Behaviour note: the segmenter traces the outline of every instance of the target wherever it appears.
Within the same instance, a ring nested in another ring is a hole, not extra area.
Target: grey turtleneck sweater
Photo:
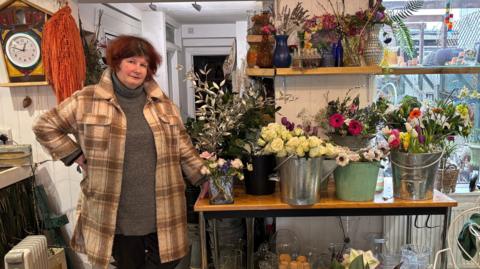
[[[127,128],[125,146],[125,153],[123,171],[122,187],[117,217],[117,222],[116,233],[126,235],[145,235],[156,231],[155,177],[156,167],[156,152],[153,134],[144,116],[143,112],[146,101],[146,94],[143,88],[143,85],[136,89],[129,89],[119,81],[115,73],[112,73],[112,80],[117,100],[127,119]]]

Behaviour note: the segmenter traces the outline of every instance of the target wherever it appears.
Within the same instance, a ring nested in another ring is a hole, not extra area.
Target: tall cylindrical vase
[[[275,166],[275,155],[262,155],[258,156],[252,156],[252,164],[253,170],[248,172],[248,169],[244,169],[245,181],[246,193],[253,195],[263,195],[272,194],[275,190],[275,181],[269,180],[269,176],[274,172],[273,170]]]
[[[383,47],[381,42],[379,38],[379,34],[381,30],[382,26],[381,24],[377,24],[370,28],[368,32],[364,50],[364,55],[365,61],[368,66],[371,66],[378,65],[382,59],[383,55]]]
[[[276,44],[274,52],[273,63],[275,67],[280,68],[285,68],[290,67],[291,61],[291,56],[287,45],[288,35],[277,35],[275,36]]]

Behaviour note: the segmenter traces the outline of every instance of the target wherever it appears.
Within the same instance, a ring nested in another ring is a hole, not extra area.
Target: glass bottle
[[[336,45],[334,54],[335,58],[335,66],[338,67],[342,67],[343,65],[343,54],[344,52],[342,44],[342,37],[340,37]]]
[[[247,66],[250,68],[252,68],[256,66],[259,48],[259,44],[257,43],[251,43],[249,49],[247,53]]]

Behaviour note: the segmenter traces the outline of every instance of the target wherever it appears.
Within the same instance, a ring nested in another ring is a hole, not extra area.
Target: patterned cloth
[[[110,259],[116,224],[116,219],[121,189],[126,133],[126,119],[115,97],[111,79],[111,71],[107,68],[98,84],[86,87],[38,118],[33,127],[37,139],[56,160],[64,158],[81,148],[87,161],[86,177],[81,182],[81,192],[77,207],[76,225],[71,242],[73,249],[86,254],[93,265],[106,268]],[[163,263],[179,259],[186,255],[188,249],[186,211],[184,190],[185,186],[182,175],[182,170],[192,184],[200,183],[201,175],[199,171],[203,163],[187,135],[176,106],[165,96],[155,81],[144,82],[147,100],[144,110],[144,115],[154,135],[157,158],[155,190],[156,196],[156,218],[160,257]],[[76,138],[76,142],[67,135],[72,133]]]

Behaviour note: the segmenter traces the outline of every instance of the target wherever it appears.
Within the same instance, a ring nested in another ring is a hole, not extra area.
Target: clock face
[[[11,63],[19,67],[28,69],[33,67],[39,62],[41,54],[40,47],[36,39],[30,35],[23,33],[15,33],[8,38],[6,42],[5,49],[7,58],[11,61]]]

